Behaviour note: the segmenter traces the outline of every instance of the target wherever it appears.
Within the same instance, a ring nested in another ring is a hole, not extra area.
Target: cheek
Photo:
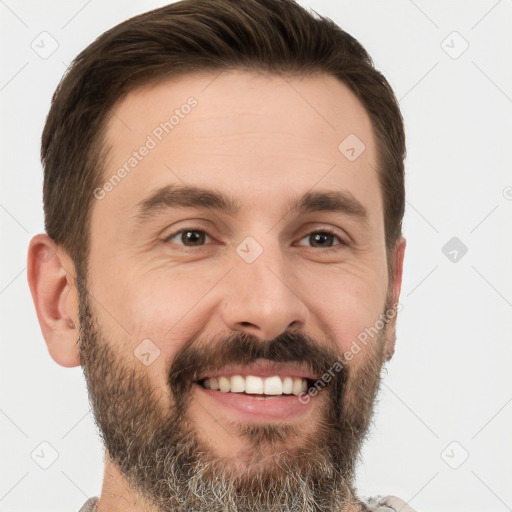
[[[306,302],[311,314],[319,323],[318,329],[320,333],[327,333],[341,352],[350,351],[358,340],[364,337],[364,332],[373,331],[385,307],[387,292],[387,276],[386,269],[360,263],[336,268],[332,267],[326,270],[325,276],[317,272],[314,276],[310,276],[309,285],[307,276],[302,278],[304,289],[311,289]],[[316,286],[309,286],[314,282]]]
[[[212,312],[206,306],[209,291],[218,279],[211,270],[207,272],[197,270],[193,271],[180,268],[144,271],[126,266],[127,270],[123,279],[111,281],[108,301],[110,310],[129,333],[130,350],[139,353],[150,353],[154,361],[151,370],[157,369],[167,372],[172,361],[186,343],[203,333]],[[113,328],[120,332],[117,322],[113,322]]]
[[[96,267],[101,272],[96,272],[94,281],[91,286],[92,293],[105,310],[129,332],[146,338],[151,334],[161,338],[166,334],[173,335],[175,328],[185,323],[191,311],[197,311],[197,305],[216,281],[216,271],[209,266],[169,264],[168,260],[160,261],[154,260],[146,265],[147,258],[138,260],[127,256],[118,255],[106,260],[99,261]]]

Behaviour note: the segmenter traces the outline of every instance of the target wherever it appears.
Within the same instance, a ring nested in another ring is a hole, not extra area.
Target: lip
[[[235,375],[239,375],[245,378],[250,375],[265,378],[274,376],[303,378],[317,381],[318,377],[309,371],[296,364],[290,363],[278,363],[267,361],[259,361],[249,365],[229,366],[216,371],[208,372],[197,379],[198,381],[208,378],[217,378],[221,376],[230,377]]]
[[[277,421],[282,422],[289,419],[295,418],[308,413],[315,402],[322,393],[323,389],[315,397],[306,393],[299,395],[281,395],[277,396],[267,395],[250,395],[243,393],[236,393],[217,391],[205,388],[198,384],[194,383],[197,392],[209,401],[213,402],[215,406],[219,406],[228,412],[229,416],[234,417],[240,421],[255,423],[263,423],[271,421]]]

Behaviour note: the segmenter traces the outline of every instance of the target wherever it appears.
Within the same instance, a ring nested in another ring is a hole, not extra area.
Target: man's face
[[[332,77],[284,78],[231,71],[220,75],[189,75],[136,90],[116,105],[105,136],[110,150],[103,181],[113,183],[96,192],[91,221],[91,240],[86,287],[80,297],[81,355],[96,416],[110,456],[126,479],[162,510],[172,510],[187,493],[203,503],[216,485],[252,505],[252,510],[264,510],[267,486],[279,481],[272,496],[293,510],[310,490],[312,500],[337,496],[344,504],[351,500],[353,464],[370,416],[384,354],[394,340],[391,323],[363,343],[356,339],[378,325],[384,311],[392,306],[385,245],[383,207],[377,172],[376,144],[368,114],[347,87]],[[183,187],[203,189],[178,192]],[[305,395],[304,387],[318,390]]]

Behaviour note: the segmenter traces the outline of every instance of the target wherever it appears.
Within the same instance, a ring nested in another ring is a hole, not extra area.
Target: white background
[[[396,91],[405,119],[408,139],[407,202],[404,231],[408,240],[396,353],[384,381],[371,438],[365,447],[357,479],[361,495],[396,494],[420,511],[503,511],[512,509],[512,436],[512,391],[510,375],[512,364],[512,170],[512,51],[511,47],[512,1],[418,0],[361,1],[305,0],[301,3],[333,19],[365,46]],[[128,17],[165,4],[157,1],[83,0],[45,2],[2,0],[0,6],[2,51],[0,75],[1,147],[0,219],[2,238],[0,288],[1,377],[0,386],[0,511],[77,511],[88,496],[100,494],[103,456],[88,404],[81,368],[62,369],[49,357],[39,327],[26,280],[26,251],[30,237],[43,230],[42,197],[42,170],[39,160],[40,136],[53,92],[70,61],[99,34]],[[45,30],[58,42],[58,49],[45,60],[30,47]],[[453,263],[441,250],[454,235],[468,247],[468,253]],[[37,448],[51,458],[51,450],[40,442],[51,443],[59,457],[48,469],[42,469],[30,455]]]

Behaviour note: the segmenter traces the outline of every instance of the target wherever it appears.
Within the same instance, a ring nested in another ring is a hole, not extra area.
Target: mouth
[[[288,365],[265,362],[250,365],[225,368],[200,376],[195,382],[197,389],[210,404],[214,403],[216,414],[222,410],[230,416],[243,421],[255,423],[290,419],[307,413],[315,402],[323,393],[323,389],[313,388],[318,378],[311,373],[295,365]],[[318,392],[309,395],[310,389],[314,389]]]

